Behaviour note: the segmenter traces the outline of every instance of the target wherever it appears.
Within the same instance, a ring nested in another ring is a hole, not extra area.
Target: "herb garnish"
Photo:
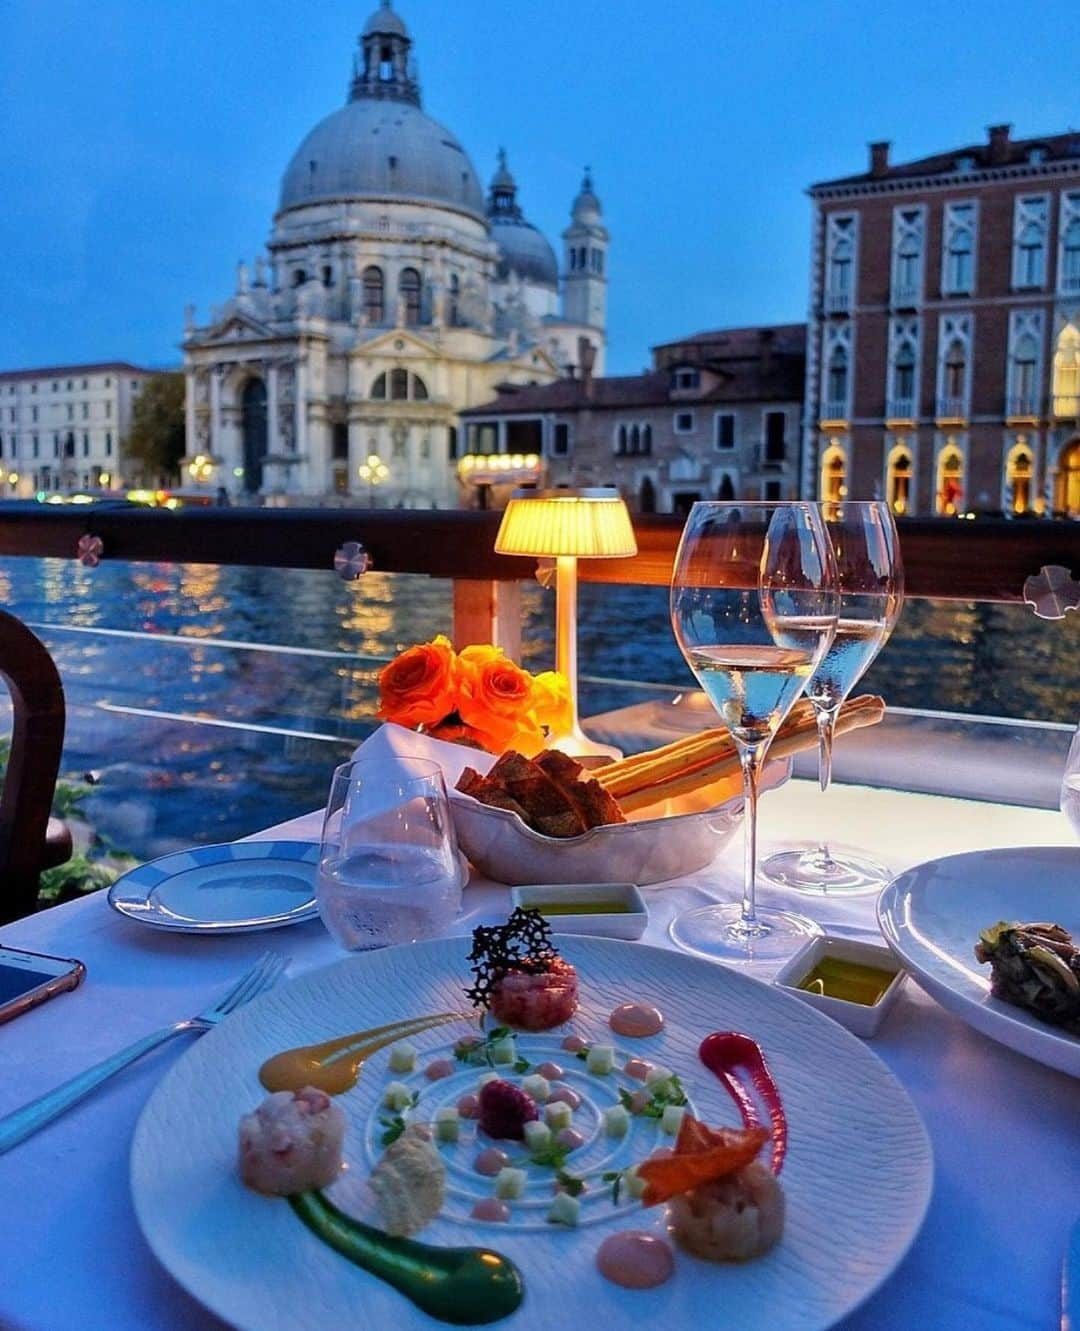
[[[468,1043],[460,1042],[454,1047],[454,1056],[457,1061],[470,1066],[485,1066],[493,1068],[497,1067],[493,1057],[493,1047],[513,1035],[512,1028],[505,1026],[493,1027],[483,1038]],[[530,1068],[530,1063],[522,1057],[517,1057],[512,1066],[512,1070],[519,1074],[527,1072]]]
[[[585,1180],[560,1168],[556,1173],[556,1179],[566,1193],[573,1197],[580,1195],[585,1190]]]
[[[618,1205],[620,1193],[624,1179],[625,1171],[607,1171],[602,1174],[602,1181],[611,1184],[611,1199],[613,1205]]]
[[[379,1123],[384,1129],[380,1139],[381,1145],[385,1148],[401,1137],[408,1125],[404,1117],[403,1110],[389,1115],[380,1116]],[[414,1092],[410,1100],[410,1108],[415,1108],[420,1098],[420,1092]]]
[[[552,1140],[546,1145],[537,1149],[530,1153],[530,1160],[536,1165],[553,1167],[556,1171],[561,1171],[570,1152],[570,1148]]]
[[[659,1119],[663,1116],[664,1109],[669,1106],[685,1106],[688,1100],[679,1078],[675,1073],[670,1077],[652,1087],[650,1100],[640,1112],[642,1116]],[[630,1112],[634,1113],[632,1093],[620,1087],[619,1094],[620,1103]]]

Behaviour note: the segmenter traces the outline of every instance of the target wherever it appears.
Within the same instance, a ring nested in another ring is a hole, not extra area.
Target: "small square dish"
[[[635,940],[642,936],[648,921],[648,909],[638,887],[632,883],[571,883],[519,885],[510,889],[513,906],[538,910],[551,925],[553,932],[594,935],[612,938]]]
[[[816,1007],[862,1038],[873,1038],[909,976],[888,947],[824,934],[809,940],[777,973],[774,984]]]

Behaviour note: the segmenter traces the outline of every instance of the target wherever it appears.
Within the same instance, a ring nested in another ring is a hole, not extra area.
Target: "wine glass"
[[[677,551],[671,594],[672,626],[681,651],[735,742],[742,768],[745,794],[745,858],[742,903],[712,904],[679,915],[671,925],[671,937],[683,948],[710,958],[732,962],[777,960],[790,954],[809,937],[822,932],[817,924],[802,915],[757,907],[755,899],[758,777],[772,738],[826,653],[836,630],[838,602],[833,554],[818,507],[808,502],[706,502],[693,505]]]
[[[1080,838],[1080,725],[1073,737],[1068,756],[1061,789],[1060,807],[1075,834]]]
[[[329,932],[344,949],[356,951],[416,941],[445,933],[459,913],[465,874],[456,839],[441,769],[434,763],[417,759],[397,759],[393,768],[375,760],[359,759],[334,770],[322,834],[316,889],[317,908]]]
[[[899,617],[903,602],[903,570],[898,536],[890,505],[883,502],[846,502],[822,505],[825,524],[835,550],[840,603],[836,636],[806,687],[805,696],[813,703],[819,738],[819,782],[823,793],[830,784],[835,723],[842,704],[883,647]],[[775,854],[762,864],[762,874],[772,881],[804,893],[838,895],[880,890],[890,879],[889,870],[871,859],[846,853],[834,855],[824,842],[811,849],[791,849]]]

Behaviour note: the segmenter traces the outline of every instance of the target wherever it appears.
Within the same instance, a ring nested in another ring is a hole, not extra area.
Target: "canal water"
[[[404,647],[450,629],[450,583],[420,577],[371,574],[347,586],[332,573],[196,565],[104,563],[92,571],[65,560],[0,559],[0,603],[36,628],[59,664],[70,706],[64,772],[92,776],[94,787],[83,807],[110,839],[143,857],[186,843],[233,838],[321,804],[331,770],[373,726],[378,665]],[[1080,612],[1058,622],[1038,621],[1026,607],[912,601],[864,684],[893,705],[1076,723],[1080,718]],[[665,589],[583,585],[580,595],[580,657],[582,714],[607,711],[693,683],[670,633]],[[524,590],[524,664],[538,670],[552,664],[552,595],[531,583]]]

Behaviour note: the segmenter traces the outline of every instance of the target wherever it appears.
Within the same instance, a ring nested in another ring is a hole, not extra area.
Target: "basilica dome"
[[[487,206],[487,219],[498,250],[496,279],[504,282],[512,272],[524,281],[558,289],[558,266],[554,250],[540,231],[526,219],[517,201],[517,186],[507,164],[505,151],[500,150],[497,170],[492,180]]]
[[[348,103],[322,120],[304,139],[283,176],[279,206],[282,211],[321,202],[348,200],[405,201],[447,206],[483,221],[484,197],[475,169],[456,137],[421,109],[419,88],[410,52],[411,42],[403,22],[386,0],[365,25]]]
[[[485,216],[483,192],[474,167],[455,136],[417,107],[403,101],[355,99],[327,117],[306,136],[283,175],[279,208],[283,210],[330,200],[399,200],[446,205],[481,219]]]

